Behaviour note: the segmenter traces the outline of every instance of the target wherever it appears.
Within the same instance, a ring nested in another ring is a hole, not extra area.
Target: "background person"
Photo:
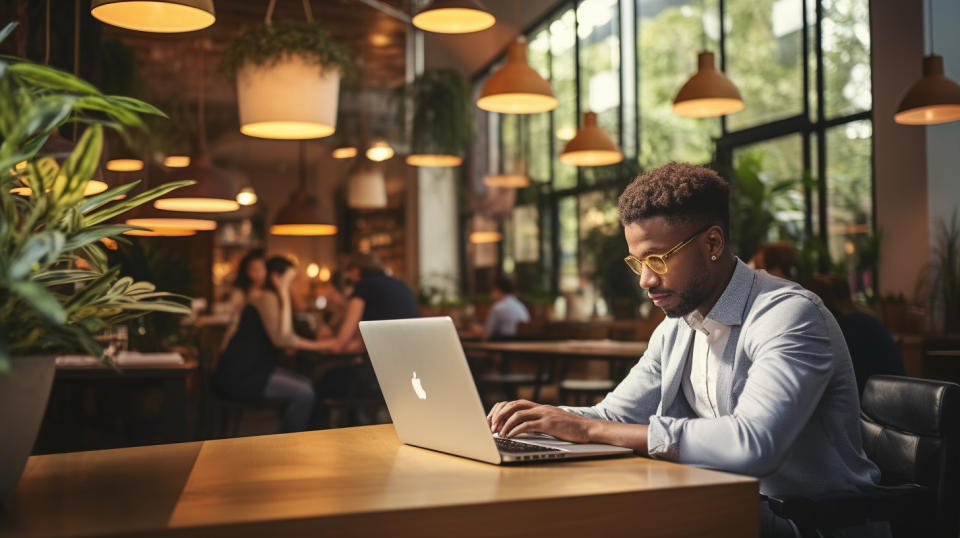
[[[225,349],[236,330],[243,310],[251,298],[261,293],[266,283],[267,276],[265,252],[261,249],[255,249],[248,252],[239,262],[236,278],[233,283],[228,301],[228,310],[229,314],[228,323],[220,349]]]
[[[849,283],[845,279],[830,275],[816,275],[808,288],[818,295],[835,317],[841,329],[852,360],[857,382],[858,390],[861,395],[867,379],[874,375],[906,375],[899,347],[882,323],[872,315],[858,308],[852,299]]]
[[[290,288],[296,276],[295,266],[285,258],[277,256],[267,260],[265,265],[267,276],[263,292],[252,296],[243,310],[236,330],[219,358],[214,377],[214,385],[219,393],[228,398],[242,401],[283,400],[289,402],[280,427],[282,432],[300,431],[308,426],[313,410],[315,395],[311,381],[298,373],[277,366],[276,360],[283,349],[318,350],[318,342],[301,338],[293,332]]]
[[[484,326],[484,338],[488,340],[503,340],[516,338],[519,323],[529,322],[530,316],[526,307],[520,300],[515,297],[515,284],[508,276],[501,274],[495,279],[491,293],[494,302],[491,307]]]

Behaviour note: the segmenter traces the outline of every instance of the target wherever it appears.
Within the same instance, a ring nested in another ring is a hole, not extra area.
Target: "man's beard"
[[[681,293],[677,292],[672,292],[680,299],[680,303],[676,307],[669,309],[661,308],[667,317],[674,318],[684,317],[690,313],[705,301],[708,297],[710,293],[710,286],[703,272],[700,276],[696,277],[690,284],[687,290]]]

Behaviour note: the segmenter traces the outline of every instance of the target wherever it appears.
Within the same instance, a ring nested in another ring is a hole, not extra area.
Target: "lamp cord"
[[[933,8],[933,0],[928,0],[928,17],[930,29],[930,42],[929,46],[931,57],[934,53],[934,23],[932,14]]]
[[[312,24],[314,21],[311,5],[309,0],[302,0],[302,4],[305,16],[307,22]],[[269,26],[272,22],[272,18],[276,4],[276,0],[270,0],[267,9],[265,19],[265,24]]]
[[[74,21],[73,72],[74,76],[79,76],[79,54],[80,42],[79,38],[80,24],[80,17],[79,13],[80,9],[80,0],[74,0]],[[78,136],[78,122],[73,122],[73,139],[75,143]],[[47,7],[48,25],[49,23],[49,0],[48,0]],[[49,36],[49,28],[48,30],[48,38]]]
[[[700,4],[701,10],[700,9],[701,35],[701,51],[707,51],[707,44],[706,25],[704,17],[706,13],[706,9],[705,0],[701,0]]]
[[[50,25],[50,0],[46,0],[45,21],[45,41],[44,64],[45,66],[49,66],[50,54],[50,36],[51,32]]]

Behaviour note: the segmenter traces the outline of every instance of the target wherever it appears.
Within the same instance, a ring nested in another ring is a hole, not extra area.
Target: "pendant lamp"
[[[405,160],[408,165],[422,167],[454,167],[459,166],[462,162],[462,158],[454,155],[436,154],[415,154],[413,155],[408,155]]]
[[[236,199],[238,203],[242,206],[248,206],[256,204],[258,200],[258,197],[255,191],[252,187],[245,187],[237,194]]]
[[[91,15],[105,23],[122,28],[147,32],[166,33],[188,32],[202,29],[214,24],[215,17],[213,0],[91,0]]]
[[[598,126],[596,113],[587,111],[584,115],[584,123],[574,138],[565,144],[560,157],[561,162],[576,166],[598,166],[618,163],[623,160],[623,155],[618,145]]]
[[[371,163],[361,163],[348,180],[347,189],[347,202],[349,207],[355,209],[374,209],[386,207],[387,203],[386,184],[382,168]]]
[[[930,32],[929,40],[930,54],[923,58],[922,69],[923,77],[909,89],[901,100],[894,118],[895,123],[910,125],[930,125],[960,120],[960,85],[945,76],[942,56],[934,54],[933,17],[933,6],[931,0],[927,4],[928,25]]]
[[[894,117],[896,123],[908,125],[930,125],[960,120],[960,86],[944,75],[943,58],[939,55],[930,55],[923,58],[923,77],[909,89],[902,99]]]
[[[231,179],[213,166],[206,150],[206,139],[204,110],[203,55],[201,52],[200,83],[198,93],[198,112],[197,151],[190,159],[190,164],[183,168],[174,169],[167,176],[167,181],[193,180],[194,184],[181,188],[166,196],[154,201],[153,206],[160,210],[190,212],[213,213],[229,212],[238,210],[240,206],[236,199],[238,192]]]
[[[488,187],[511,188],[523,188],[530,185],[530,179],[526,176],[522,174],[493,174],[485,177],[483,181],[484,185]]]
[[[144,168],[144,163],[141,159],[123,157],[121,158],[114,158],[107,161],[105,166],[107,170],[118,172],[124,172],[139,171]]]
[[[509,46],[506,64],[490,76],[482,88],[481,95],[476,104],[481,109],[494,112],[516,114],[531,114],[554,110],[558,104],[549,83],[527,64],[527,44],[525,38],[520,37]]]
[[[389,159],[393,157],[395,153],[394,149],[390,145],[384,138],[378,138],[373,141],[370,147],[366,150],[365,154],[368,159],[375,162],[381,162]]]
[[[190,156],[186,155],[170,155],[165,157],[164,161],[164,165],[169,168],[181,168],[189,166],[190,162]]]
[[[198,231],[208,231],[217,229],[217,223],[213,220],[159,210],[147,205],[143,205],[135,208],[126,214],[124,224],[146,228],[148,230],[129,230],[123,235],[146,236],[188,236],[193,235]]]
[[[475,244],[495,243],[502,241],[503,237],[501,233],[497,231],[485,230],[487,231],[476,231],[471,233],[468,238],[469,242]]]
[[[682,87],[674,100],[673,111],[677,114],[682,116],[704,118],[725,115],[739,111],[744,108],[744,103],[737,87],[720,71],[716,70],[714,54],[707,51],[703,51],[698,54],[698,71]]]
[[[305,158],[305,148],[302,141],[300,147],[299,178],[299,186],[291,195],[286,205],[279,210],[273,224],[270,229],[270,233],[274,235],[303,236],[314,236],[335,235],[338,230],[334,220],[324,209],[316,198],[306,191]]]
[[[353,146],[342,146],[335,148],[332,152],[332,157],[336,159],[348,159],[356,157],[358,154],[358,149]]]
[[[495,24],[496,18],[483,7],[481,3],[475,0],[435,0],[412,18],[413,25],[422,30],[438,33],[453,34],[471,33],[487,29]]]

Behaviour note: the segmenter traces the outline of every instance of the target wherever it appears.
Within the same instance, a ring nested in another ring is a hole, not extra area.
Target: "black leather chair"
[[[881,469],[881,486],[855,494],[834,495],[820,498],[784,497],[768,499],[772,512],[796,522],[803,536],[829,536],[838,529],[868,521],[890,521],[894,537],[936,536],[956,538],[958,534],[958,510],[960,499],[958,436],[960,429],[960,385],[948,382],[893,376],[873,376],[867,382],[862,397],[861,420],[864,448],[867,455]]]

